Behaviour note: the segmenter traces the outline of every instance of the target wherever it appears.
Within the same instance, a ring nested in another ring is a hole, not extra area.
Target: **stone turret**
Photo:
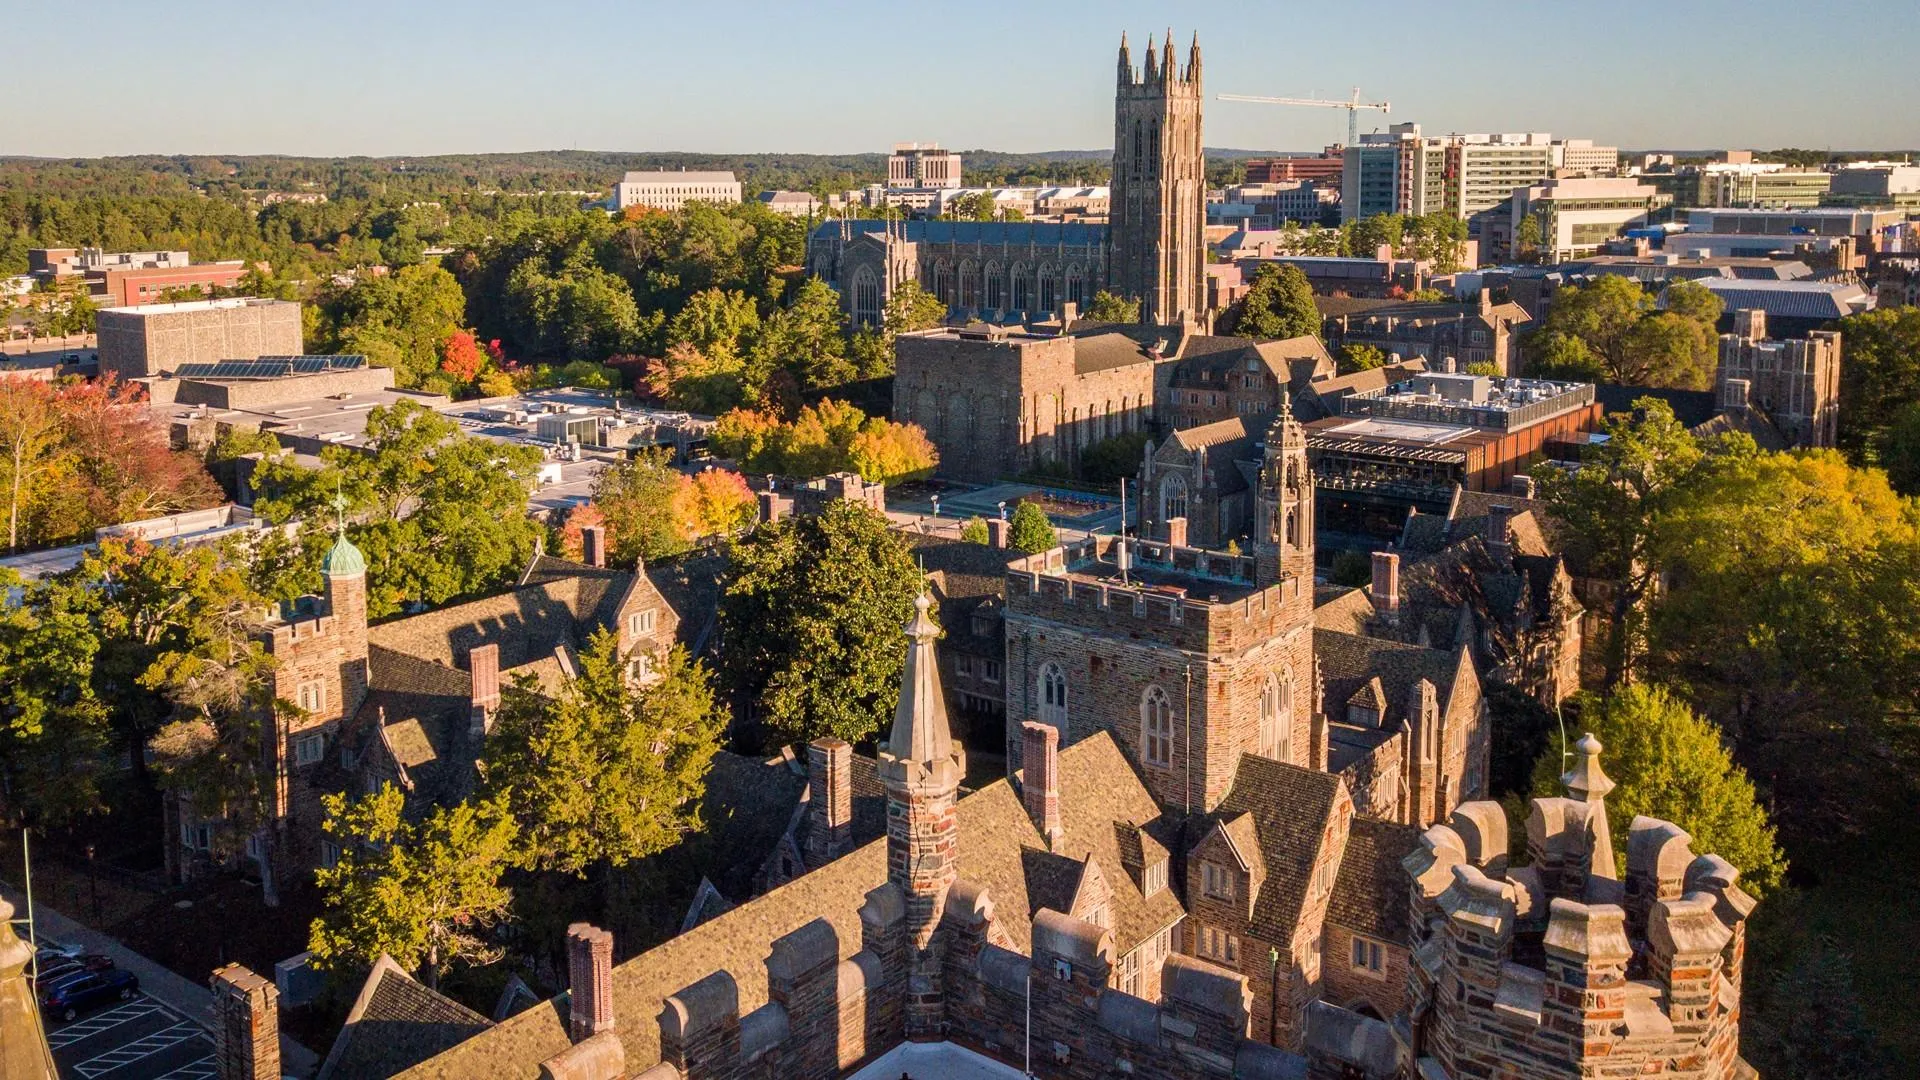
[[[1424,1019],[1408,1028],[1414,1060],[1432,1059],[1434,1075],[1475,1076],[1494,1060],[1515,1080],[1553,1080],[1605,1074],[1723,1080],[1752,1075],[1736,1053],[1744,927],[1754,901],[1736,886],[1737,871],[1717,856],[1694,856],[1687,834],[1668,822],[1640,816],[1630,825],[1625,883],[1620,880],[1603,799],[1613,786],[1600,766],[1601,745],[1590,733],[1577,744],[1579,758],[1564,778],[1572,798],[1536,799],[1528,825],[1529,866],[1506,869],[1506,820],[1497,803],[1463,803],[1446,824],[1430,826],[1404,864],[1410,880],[1416,958],[1409,975],[1409,1015]]]
[[[909,1036],[940,1034],[943,1026],[944,1003],[940,985],[941,955],[934,935],[944,914],[947,896],[957,876],[957,789],[965,770],[961,748],[952,740],[934,646],[940,632],[931,615],[931,597],[924,593],[915,600],[915,615],[905,629],[909,644],[898,706],[888,741],[879,754],[879,775],[888,796],[888,879],[904,893],[908,979],[905,1026]]]
[[[1310,605],[1315,552],[1314,490],[1305,432],[1292,413],[1288,395],[1281,395],[1281,410],[1267,430],[1258,484],[1256,518],[1253,539],[1259,584],[1272,585],[1288,580],[1305,580]]]

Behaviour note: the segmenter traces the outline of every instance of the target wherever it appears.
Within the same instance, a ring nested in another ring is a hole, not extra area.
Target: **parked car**
[[[115,968],[99,971],[84,971],[70,975],[54,983],[45,993],[42,1004],[47,1014],[65,1021],[73,1021],[83,1012],[113,1000],[131,1000],[139,991],[139,981],[132,973]]]

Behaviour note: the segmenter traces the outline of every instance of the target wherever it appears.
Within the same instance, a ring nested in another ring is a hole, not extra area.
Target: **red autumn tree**
[[[441,370],[466,384],[472,384],[486,367],[486,357],[477,343],[474,335],[464,331],[457,331],[448,335],[442,346]]]
[[[606,545],[603,550],[611,550],[612,530],[607,527],[606,516],[598,506],[591,502],[574,505],[565,517],[559,531],[558,544],[560,554],[563,558],[579,561],[584,558],[583,529],[597,525],[607,530]]]

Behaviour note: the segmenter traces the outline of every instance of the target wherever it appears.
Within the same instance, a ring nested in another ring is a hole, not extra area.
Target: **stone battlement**
[[[1499,1060],[1520,1080],[1586,1076],[1596,1058],[1620,1075],[1685,1077],[1712,1080],[1741,1076],[1737,1039],[1745,921],[1755,902],[1736,885],[1737,871],[1719,856],[1693,854],[1690,836],[1670,822],[1637,816],[1628,830],[1625,881],[1617,880],[1603,797],[1611,783],[1591,767],[1598,779],[1582,798],[1537,798],[1527,824],[1528,865],[1509,869],[1507,820],[1496,802],[1463,803],[1447,823],[1431,826],[1405,861],[1415,918],[1415,963],[1409,979],[1413,1016],[1431,1010],[1433,1019],[1418,1036],[1407,1023],[1395,1024],[1396,1035],[1417,1060],[1433,1062],[1432,1076],[1479,1076],[1476,1063]],[[1570,772],[1570,787],[1586,778]]]
[[[335,636],[339,629],[338,620],[330,614],[316,616],[275,625],[267,628],[267,636],[271,651],[277,654],[283,653],[297,645]]]
[[[1147,623],[1158,636],[1190,649],[1232,649],[1238,641],[1258,640],[1272,636],[1288,605],[1309,584],[1290,580],[1263,589],[1257,582],[1254,558],[1139,540],[1128,540],[1129,579],[1122,584],[1118,566],[1117,537],[1098,536],[1035,554],[1010,564],[1005,574],[1009,613],[1053,620],[1090,629],[1134,633]]]

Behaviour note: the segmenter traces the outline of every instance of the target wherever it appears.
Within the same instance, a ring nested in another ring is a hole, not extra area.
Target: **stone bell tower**
[[[1208,321],[1205,280],[1204,209],[1205,178],[1201,120],[1201,57],[1196,34],[1183,70],[1177,65],[1170,32],[1159,56],[1150,38],[1143,70],[1135,70],[1124,34],[1119,49],[1108,259],[1108,285],[1114,293],[1141,301],[1141,321],[1148,324],[1205,326]]]

